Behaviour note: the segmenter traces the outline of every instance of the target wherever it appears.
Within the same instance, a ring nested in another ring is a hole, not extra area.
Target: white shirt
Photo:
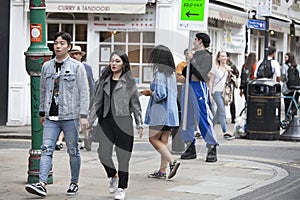
[[[214,74],[214,81],[213,86],[212,93],[218,92],[222,92],[224,90],[226,82],[228,76],[228,72],[217,68],[216,66],[213,66],[211,70],[211,73]]]
[[[281,71],[279,62],[277,60],[271,59],[273,58],[268,56],[268,60],[271,60],[272,71],[274,72],[273,75],[272,79],[276,82],[276,77],[280,77],[281,75]],[[261,61],[258,61],[256,69],[254,73],[254,76],[257,77],[257,71],[260,65],[263,61],[263,59],[259,60]]]

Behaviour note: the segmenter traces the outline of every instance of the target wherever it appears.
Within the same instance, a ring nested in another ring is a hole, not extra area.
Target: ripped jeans
[[[44,123],[43,138],[43,143],[41,148],[42,150],[40,162],[39,182],[43,182],[47,183],[48,175],[50,170],[52,166],[53,153],[55,149],[57,138],[61,131],[63,131],[67,147],[67,151],[69,155],[69,162],[71,170],[71,182],[76,183],[78,182],[81,163],[80,151],[78,147],[79,129],[79,119],[69,120],[53,121],[46,118]]]

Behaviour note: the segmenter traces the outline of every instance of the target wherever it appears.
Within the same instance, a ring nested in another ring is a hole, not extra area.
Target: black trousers
[[[231,84],[232,90],[232,102],[230,104],[230,108],[231,118],[232,122],[234,122],[236,117],[236,113],[235,98],[235,93],[234,95],[235,87],[232,85]]]
[[[112,159],[113,149],[114,144],[118,163],[118,171],[119,181],[118,188],[123,188],[123,189],[128,187],[129,167],[129,162],[131,157],[133,146],[134,137],[133,136],[133,130],[132,119],[130,116],[126,117],[114,117],[111,113],[109,116],[103,119],[100,125],[101,129],[99,135],[100,143],[99,141],[98,155],[100,161],[104,167],[108,177],[110,178],[114,176],[117,172],[114,163]]]

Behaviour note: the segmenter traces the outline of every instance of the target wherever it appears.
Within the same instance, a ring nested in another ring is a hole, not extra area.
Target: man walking
[[[212,120],[210,115],[209,100],[209,95],[207,83],[209,79],[209,73],[212,67],[212,57],[210,52],[206,49],[210,44],[210,39],[208,35],[204,33],[197,33],[193,43],[194,47],[195,53],[189,52],[187,53],[187,57],[190,61],[190,68],[191,74],[189,94],[189,101],[187,111],[188,115],[194,115],[194,119],[197,119],[198,124],[202,137],[205,141],[208,149],[206,158],[206,162],[217,162],[217,153],[216,148],[218,145],[212,125]],[[192,157],[195,153],[194,145],[195,141],[194,132],[192,131],[187,131],[187,133],[194,135],[185,135],[182,131],[182,135],[184,142],[192,144],[190,150]],[[190,141],[187,140],[190,138]],[[190,123],[194,123],[193,121]]]
[[[88,122],[87,118],[88,114],[89,99],[88,84],[86,73],[82,63],[70,58],[68,52],[71,48],[71,43],[72,39],[69,33],[63,32],[57,32],[54,37],[54,46],[55,58],[45,63],[44,63],[41,74],[40,87],[40,122],[44,125],[43,136],[43,140],[40,164],[39,183],[30,185],[26,185],[25,189],[30,193],[41,196],[47,196],[46,184],[47,185],[48,174],[52,166],[52,159],[56,141],[60,132],[63,130],[70,160],[69,161],[71,172],[71,177],[70,184],[67,190],[67,195],[75,195],[78,191],[78,184],[81,162],[80,152],[78,147],[79,127],[81,124],[82,130],[88,128]]]

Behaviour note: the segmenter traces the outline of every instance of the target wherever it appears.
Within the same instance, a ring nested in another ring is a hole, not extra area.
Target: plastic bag
[[[240,116],[235,119],[234,132],[235,137],[238,138],[245,138],[247,134],[246,131],[246,114],[244,111]]]

